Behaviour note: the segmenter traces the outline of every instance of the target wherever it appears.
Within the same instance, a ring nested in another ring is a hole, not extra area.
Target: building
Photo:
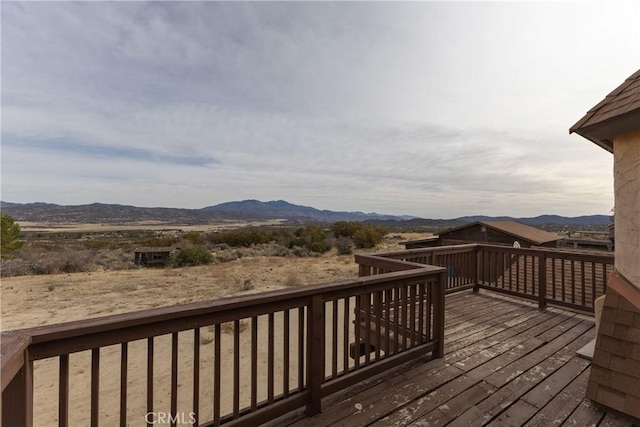
[[[406,249],[474,243],[484,243],[500,245],[526,247],[558,247],[558,243],[564,237],[514,221],[494,221],[484,220],[467,224],[444,231],[434,238],[405,242]]]
[[[615,232],[615,271],[608,279],[596,340],[593,362],[586,395],[596,403],[640,419],[640,70],[638,70],[594,107],[570,129],[570,133],[578,133],[614,155]]]
[[[146,267],[159,266],[161,267],[165,265],[170,256],[174,254],[180,248],[170,247],[142,247],[136,249],[134,261],[137,266]]]

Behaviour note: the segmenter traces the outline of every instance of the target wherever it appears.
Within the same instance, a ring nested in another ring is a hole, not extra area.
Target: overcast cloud
[[[568,128],[640,66],[640,2],[588,2],[447,3],[221,2],[2,2],[2,200],[16,202],[40,201],[63,204],[105,203],[194,208],[240,199],[283,200],[330,210],[351,210],[432,217],[452,217],[475,214],[531,216],[547,213],[567,215],[608,214],[613,206],[612,155],[577,135],[568,136]]]

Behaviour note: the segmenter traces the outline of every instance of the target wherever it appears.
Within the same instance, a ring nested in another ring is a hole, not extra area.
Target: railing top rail
[[[614,258],[614,253],[593,252],[559,248],[536,247],[528,248],[516,248],[509,246],[482,244],[478,244],[478,249],[490,249],[497,252],[504,252],[526,254],[539,254],[543,253],[553,257],[563,257],[567,259],[584,260],[599,262],[613,262]]]
[[[334,282],[311,285],[294,289],[282,289],[249,295],[228,297],[215,300],[198,302],[113,315],[6,332],[2,332],[3,350],[5,345],[5,337],[21,335],[28,336],[31,344],[36,344],[82,336],[144,326],[156,323],[181,320],[219,313],[229,313],[239,309],[257,312],[261,306],[268,306],[272,304],[286,304],[289,300],[292,305],[303,305],[305,300],[319,294],[325,295],[334,292],[343,292],[348,289],[359,290],[397,280],[409,280],[442,273],[442,268],[417,264],[413,269],[373,276],[363,277]]]
[[[374,253],[370,255],[372,255],[386,258],[399,255],[418,255],[426,253],[454,251],[459,252],[464,252],[477,249],[480,245],[476,243],[469,244],[457,245],[441,246],[437,246],[425,248],[421,248],[409,249],[398,251],[388,252]]]
[[[378,254],[356,254],[355,259],[356,263],[362,265],[368,265],[385,268],[392,271],[405,271],[414,269],[425,268],[431,269],[435,272],[442,269],[441,267],[432,266],[414,262],[394,259]]]
[[[410,249],[390,252],[376,253],[370,254],[377,257],[392,258],[432,253],[453,253],[464,252],[474,250],[490,249],[497,252],[505,252],[517,254],[539,254],[543,253],[549,256],[559,257],[563,257],[567,259],[583,260],[597,262],[613,263],[614,257],[614,253],[602,253],[559,248],[534,247],[530,248],[516,248],[511,246],[487,244],[483,243],[473,243],[471,244],[455,245]]]

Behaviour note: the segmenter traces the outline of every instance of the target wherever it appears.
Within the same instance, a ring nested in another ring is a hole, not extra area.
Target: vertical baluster
[[[391,319],[390,321],[391,313],[391,302],[393,293],[393,289],[385,289],[385,307],[384,311],[385,323],[385,345],[384,349],[386,358],[390,353],[390,337],[391,333],[390,329]]]
[[[416,335],[416,329],[417,325],[416,318],[416,285],[412,284],[409,288],[410,293],[409,297],[410,301],[410,307],[409,314],[410,320],[411,334],[411,347],[415,346],[417,342]]]
[[[332,378],[337,378],[338,374],[338,300],[336,299],[332,301],[332,346],[331,350],[332,358]]]
[[[555,257],[551,259],[552,265],[552,296],[555,301],[556,297],[556,259]]]
[[[251,398],[251,410],[253,411],[257,409],[257,380],[258,372],[257,374],[258,358],[258,320],[257,316],[253,316],[251,320],[251,374],[250,380],[251,388],[250,392]]]
[[[274,322],[274,313],[270,312],[268,315],[268,353],[267,370],[268,368],[267,377],[267,397],[268,403],[272,403],[274,398],[274,367],[275,363],[274,350],[275,347],[274,340],[275,327]]]
[[[571,303],[575,303],[576,284],[575,277],[575,263],[573,259],[571,261]]]
[[[566,290],[565,284],[566,276],[566,270],[565,259],[561,257],[561,263],[562,267],[561,272],[561,291],[562,295],[561,300],[565,302]]]
[[[372,325],[371,318],[371,293],[366,293],[365,314],[365,335],[364,339],[365,343],[365,365],[368,365],[370,362],[370,357],[371,335],[371,323]]]
[[[382,309],[383,291],[377,291],[374,295],[374,313],[376,321],[376,332],[374,345],[375,347],[375,360],[380,360],[381,352],[381,346],[382,330],[381,332],[382,324]]]
[[[585,267],[585,263],[584,261],[580,261],[581,275],[581,296],[582,306],[586,305],[586,288]]]
[[[418,298],[419,306],[418,319],[418,332],[419,344],[421,345],[425,343],[424,338],[424,317],[425,291],[424,286],[425,288],[425,283],[420,283],[418,286],[418,291],[419,293]]]
[[[350,319],[350,312],[349,308],[350,304],[349,297],[345,297],[343,301],[344,306],[343,309],[343,373],[346,374],[349,372],[349,345],[350,335],[349,331]]]
[[[234,355],[233,368],[233,417],[234,419],[239,417],[239,406],[240,384],[240,320],[236,319],[234,322],[234,334],[233,351]]]
[[[178,377],[178,333],[174,332],[172,335],[172,344],[171,367],[171,414],[175,417],[177,414],[177,399]],[[176,426],[175,418],[172,422],[172,427]]]
[[[127,423],[127,394],[128,366],[128,343],[124,341],[121,345],[121,363],[120,370],[121,374],[120,383],[120,427],[126,427]]]
[[[99,420],[99,379],[100,357],[100,348],[95,348],[91,350],[91,427],[97,427]]]
[[[68,410],[69,388],[69,354],[64,354],[59,356],[59,410],[58,408],[59,416],[59,427],[68,427]]]
[[[193,414],[195,414],[195,421],[192,425],[197,427],[199,424],[199,408],[200,386],[200,328],[194,328],[194,334],[193,363]]]
[[[362,297],[359,295],[355,297],[354,320],[354,332],[355,336],[354,353],[354,364],[356,371],[360,366],[360,351],[361,337],[362,313],[361,311],[362,305],[361,303]]]
[[[214,341],[214,364],[213,405],[213,423],[215,427],[220,426],[221,420],[221,324],[215,324]]]
[[[431,341],[433,337],[432,330],[432,316],[433,310],[432,312],[433,298],[433,289],[434,283],[429,281],[426,285],[427,299],[426,305],[425,322],[426,336],[427,342]]]
[[[393,345],[394,349],[392,353],[397,354],[399,350],[399,335],[400,313],[400,306],[401,292],[399,286],[394,289],[395,296],[394,301],[394,341]]]
[[[525,271],[523,287],[524,289],[523,291],[526,295],[527,291],[527,287],[529,272],[530,271],[527,260],[528,260],[528,256],[526,255],[524,255],[524,271]]]
[[[304,346],[305,348],[304,339],[304,307],[299,307],[298,310],[298,391],[302,393],[304,386]]]
[[[595,299],[598,297],[597,292],[597,288],[596,283],[597,285],[596,276],[596,264],[595,262],[591,262],[591,287],[592,295],[590,303],[591,301],[591,306],[595,308]]]
[[[283,343],[283,395],[285,398],[289,396],[289,384],[290,354],[290,313],[289,309],[285,309],[283,315],[283,322],[284,328],[283,332],[284,336]]]
[[[402,345],[402,350],[407,349],[407,341],[410,340],[410,336],[407,336],[407,331],[408,333],[410,327],[409,316],[409,290],[407,286],[403,284],[402,289],[403,296],[402,307],[402,322],[401,327],[404,329],[402,334],[403,338]]]
[[[152,413],[153,411],[154,378],[154,337],[150,337],[147,341],[147,413]],[[147,426],[150,427],[154,425],[148,417],[147,422]]]

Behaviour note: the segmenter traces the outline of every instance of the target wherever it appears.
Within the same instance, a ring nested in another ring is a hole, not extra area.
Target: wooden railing
[[[605,293],[607,277],[614,271],[614,256],[609,253],[585,252],[543,248],[517,248],[495,245],[469,244],[464,245],[406,250],[406,251],[356,256],[356,260],[360,265],[360,275],[365,276],[388,271],[389,265],[394,265],[390,260],[400,260],[418,265],[425,264],[445,267],[447,271],[446,292],[453,292],[473,287],[476,291],[481,288],[535,301],[543,308],[550,304],[590,313],[594,311],[594,300]]]
[[[305,406],[308,416],[320,412],[322,398],[392,367],[418,357],[443,357],[445,268],[381,258],[388,273],[346,281],[156,309],[2,333],[2,426],[59,425],[202,425],[258,425]]]
[[[614,257],[611,253],[577,252],[568,250],[519,248],[479,245],[478,250],[478,283],[479,287],[538,301],[540,308],[550,304],[592,313],[594,309],[594,300],[605,293],[607,277],[614,271]]]

